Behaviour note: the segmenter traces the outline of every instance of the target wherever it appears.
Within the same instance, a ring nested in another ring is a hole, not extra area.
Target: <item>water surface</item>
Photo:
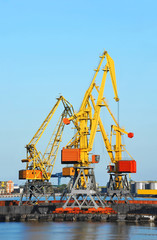
[[[157,227],[154,223],[141,225],[139,224],[129,224],[121,222],[119,223],[98,223],[76,222],[63,222],[65,223],[54,222],[46,223],[48,222],[36,223],[31,223],[5,222],[0,224],[0,240],[65,240],[103,240],[101,239],[110,240],[157,240]]]

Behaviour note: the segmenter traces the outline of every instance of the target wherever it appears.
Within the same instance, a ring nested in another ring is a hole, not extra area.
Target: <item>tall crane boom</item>
[[[63,122],[63,119],[71,115],[70,111],[71,111],[69,107],[66,106],[66,107],[60,117],[57,124],[55,129],[48,144],[42,159],[43,164],[45,165],[46,171],[49,175],[48,177],[50,180],[55,163],[57,155],[62,138],[63,132],[65,125]]]
[[[93,199],[96,195],[95,186],[90,183],[95,181],[94,174],[92,168],[89,164],[99,162],[99,155],[92,155],[92,161],[89,159],[89,155],[92,150],[95,137],[97,131],[99,126],[99,128],[103,138],[104,143],[112,164],[114,164],[109,170],[111,177],[111,182],[112,187],[110,187],[111,199],[114,194],[118,197],[124,194],[126,195],[129,194],[129,189],[126,176],[126,172],[135,172],[135,160],[127,161],[123,161],[122,157],[122,153],[125,149],[121,142],[121,138],[122,134],[127,134],[130,138],[134,135],[132,133],[128,133],[123,129],[121,129],[118,122],[112,113],[105,99],[104,94],[104,90],[108,71],[110,74],[112,85],[114,92],[114,98],[117,103],[119,100],[116,81],[114,62],[113,60],[105,50],[101,57],[101,59],[96,70],[92,81],[84,96],[80,109],[80,110],[67,120],[64,122],[69,124],[70,121],[76,122],[79,127],[78,131],[62,151],[62,163],[73,164],[75,170],[73,186],[72,191],[69,198],[64,206],[69,206],[70,202],[70,199],[75,198],[75,204],[78,204],[81,209],[82,205],[78,200],[79,196],[83,196],[83,203],[89,204],[86,202],[87,196],[96,208],[97,206]],[[111,136],[109,140],[104,126],[100,116],[100,112],[102,107],[106,107],[114,123],[111,129]],[[104,59],[106,59],[106,66],[102,69],[103,73],[101,82],[98,87],[96,83],[96,78],[100,69]],[[112,140],[112,135],[116,134],[116,143],[113,147]],[[103,205],[100,199],[97,194],[97,198],[99,199],[101,206]],[[89,194],[92,189],[95,195]],[[97,96],[94,95],[94,90],[96,90]],[[69,173],[73,173],[74,171],[69,171]],[[66,173],[65,169],[63,172]],[[84,195],[86,197],[84,200]]]
[[[115,96],[115,100],[118,102],[119,101],[117,88],[116,79],[114,63],[113,59],[111,58],[107,52],[108,51],[104,51],[102,55],[101,57],[100,55],[100,61],[97,68],[95,69],[95,73],[91,83],[84,96],[84,98],[81,105],[80,110],[81,111],[85,108],[90,96],[92,92],[94,87],[95,87],[95,81],[104,59],[105,59],[105,56],[107,61],[106,68],[106,70],[110,72],[111,80]]]
[[[66,147],[69,148],[79,146],[80,152],[80,157],[79,164],[86,166],[90,165],[89,164],[89,160],[88,157],[89,153],[92,149],[98,125],[100,114],[101,107],[104,106],[104,95],[103,97],[107,74],[109,71],[110,75],[112,84],[114,92],[114,97],[116,102],[119,101],[116,81],[114,63],[113,59],[112,59],[106,51],[104,51],[102,55],[103,56],[100,56],[101,59],[96,70],[93,78],[91,83],[89,87],[85,93],[79,112],[74,114],[71,118],[67,119],[74,122],[75,125],[76,121],[79,128],[79,129],[78,133],[75,139],[69,143],[71,145]],[[101,83],[99,88],[96,84],[96,78],[98,73],[105,58],[107,63],[103,69],[103,75]],[[92,113],[92,106],[91,99],[92,93],[95,87],[98,93],[97,100],[96,104],[94,108],[94,113]]]
[[[22,199],[24,195],[29,197],[29,202],[33,203],[37,201],[43,196],[46,200],[53,194],[52,186],[49,180],[50,180],[55,163],[57,155],[62,138],[64,128],[65,124],[63,123],[63,119],[67,117],[71,117],[74,113],[73,106],[61,95],[52,109],[31,140],[27,146],[26,144],[27,154],[26,159],[23,159],[22,162],[26,163],[26,170],[19,170],[19,179],[23,179],[27,180],[24,186],[24,190],[21,196],[20,204],[22,203]],[[46,148],[44,154],[37,150],[36,146],[47,127],[59,105],[61,101],[63,105],[63,110],[58,121],[50,139]],[[36,199],[31,202],[32,195]]]
[[[96,209],[98,206],[95,199],[96,197],[99,202],[100,206],[104,207],[104,203],[99,196],[99,194],[96,189],[96,185],[94,173],[93,168],[89,165],[92,163],[98,163],[100,156],[96,155],[92,155],[92,162],[88,155],[92,150],[95,137],[98,127],[101,124],[100,119],[100,113],[101,109],[104,105],[103,98],[104,100],[104,90],[106,81],[107,73],[110,73],[111,80],[114,91],[114,97],[116,102],[119,101],[116,82],[115,71],[114,66],[114,62],[105,50],[100,58],[101,59],[96,70],[92,81],[89,87],[85,93],[81,106],[79,111],[70,118],[64,120],[65,124],[73,121],[74,125],[77,126],[77,133],[70,141],[68,145],[62,151],[62,164],[69,164],[73,163],[75,171],[70,171],[69,168],[64,168],[63,174],[66,173],[66,170],[74,174],[74,180],[72,184],[73,186],[69,198],[63,207],[69,206],[70,202],[70,199],[75,199],[73,206],[77,205],[81,208],[86,207],[90,202]],[[96,78],[100,69],[104,59],[106,59],[106,65],[102,70],[103,74],[99,88],[96,84]],[[96,102],[93,108],[91,98],[96,87],[97,96],[95,96]],[[78,200],[82,195],[82,203]],[[86,201],[88,197],[90,200]],[[107,137],[106,141],[107,143]]]
[[[42,135],[46,129],[48,125],[56,110],[60,102],[63,98],[63,96],[60,96],[57,100],[56,104],[54,106],[44,121],[41,125],[40,127],[35,134],[27,146],[32,145],[36,145],[40,139]]]
[[[57,154],[61,140],[64,127],[63,118],[68,117],[66,116],[71,117],[71,116],[74,112],[73,106],[62,96],[60,96],[57,100],[56,104],[54,106],[40,127],[31,140],[27,146],[26,144],[27,154],[27,158],[21,161],[26,163],[26,170],[21,170],[19,175],[20,179],[27,179],[31,180],[35,179],[42,180],[49,180],[51,176]],[[43,156],[40,151],[38,153],[36,146],[42,135],[46,129],[56,110],[59,105],[60,102],[64,103],[63,104],[64,109],[62,113],[50,140],[44,154]]]

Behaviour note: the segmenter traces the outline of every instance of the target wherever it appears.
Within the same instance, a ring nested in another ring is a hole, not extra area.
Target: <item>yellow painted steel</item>
[[[101,59],[96,70],[94,76],[90,85],[85,94],[79,111],[72,116],[72,117],[68,119],[72,121],[77,129],[77,134],[71,139],[69,143],[66,147],[69,148],[79,148],[80,150],[80,162],[81,163],[74,165],[80,167],[78,166],[87,167],[91,163],[89,159],[89,154],[93,147],[93,145],[96,133],[99,125],[103,126],[102,125],[100,121],[100,112],[102,107],[106,105],[104,101],[104,91],[107,74],[109,71],[110,75],[112,84],[114,91],[114,97],[116,102],[118,102],[119,101],[117,88],[116,81],[114,62],[112,58],[110,57],[106,51],[105,50],[100,58],[102,58]],[[96,78],[100,69],[104,59],[106,59],[106,64],[104,68],[102,69],[103,73],[102,79],[101,82],[100,87],[96,86]],[[96,98],[96,103],[93,110],[92,102],[91,98],[92,98],[93,89],[94,91],[96,87],[98,95]],[[83,176],[81,179],[81,185],[84,186],[85,182]],[[105,135],[105,131],[105,129],[103,133]],[[106,140],[107,142],[107,137],[105,136]],[[87,172],[88,174],[88,170],[84,170]],[[112,152],[111,150],[111,154],[112,156]]]
[[[127,151],[122,143],[121,139],[123,134],[129,134],[125,130],[120,127],[118,122],[114,116],[105,100],[104,93],[105,84],[108,71],[110,74],[111,80],[114,92],[114,97],[116,102],[120,101],[119,100],[117,89],[116,79],[115,72],[114,63],[113,59],[109,56],[106,50],[101,57],[100,63],[97,68],[93,79],[89,87],[86,92],[80,108],[79,112],[74,114],[69,120],[73,120],[74,126],[76,121],[79,130],[73,138],[69,142],[66,147],[70,148],[74,147],[75,148],[80,148],[81,157],[80,158],[80,162],[79,166],[87,166],[90,164],[89,159],[89,153],[92,149],[96,133],[99,126],[104,142],[105,146],[111,161],[115,166],[111,172],[118,173],[117,165],[118,161],[122,160],[122,152],[126,151],[131,158],[133,159]],[[101,119],[100,116],[100,112],[102,107],[106,107],[115,124],[111,126],[110,140],[108,137]],[[107,62],[105,66],[102,70],[104,71],[100,86],[97,86],[95,81],[102,64],[102,62],[106,58]],[[117,174],[115,181],[115,189],[122,189],[122,177]],[[112,139],[112,135],[116,135],[116,142],[113,146]],[[93,89],[96,89],[98,95],[96,98],[93,94]],[[81,181],[82,186],[84,185],[83,178]]]
[[[113,125],[111,127],[111,136],[109,141],[109,139],[106,132],[101,119],[99,115],[99,119],[98,122],[100,129],[100,131],[102,135],[106,149],[109,155],[110,159],[112,163],[116,163],[121,160],[122,160],[122,152],[125,151],[126,151],[128,155],[129,155],[131,159],[133,159],[132,157],[121,143],[121,138],[122,134],[129,134],[125,130],[119,127],[117,122],[109,107],[105,101],[106,100],[103,100],[104,106],[108,108],[107,109],[112,118],[117,126]],[[112,142],[112,135],[114,134],[113,131],[115,132],[116,138],[116,143],[113,147]],[[92,103],[94,110],[96,107],[96,105],[93,97],[92,95],[90,96]]]
[[[105,67],[105,69],[103,69],[104,73],[103,75],[101,84],[98,96],[96,105],[94,111],[95,109],[94,113],[92,123],[91,131],[89,141],[88,151],[91,151],[92,149],[95,136],[98,125],[98,119],[99,121],[101,107],[103,106],[102,102],[103,96],[105,85],[106,79],[108,68],[108,63]]]
[[[74,110],[72,105],[62,96],[60,96],[57,100],[56,104],[54,106],[40,127],[29,143],[26,147],[27,151],[27,159],[23,159],[22,162],[26,162],[26,170],[30,170],[34,171],[34,174],[31,174],[31,177],[26,175],[25,179],[34,180],[41,178],[40,180],[49,180],[51,176],[54,166],[59,148],[60,143],[61,141],[64,128],[63,118],[68,117],[66,116],[70,117],[74,114]],[[61,101],[63,104],[64,109],[58,121],[54,131],[51,137],[44,154],[37,150],[36,146],[47,127],[54,114],[58,107],[60,103]],[[36,175],[36,170],[40,170],[41,172],[40,177]]]
[[[105,50],[101,57],[101,59],[96,70],[92,81],[89,87],[86,91],[79,111],[72,116],[69,120],[73,121],[74,125],[77,126],[77,131],[73,138],[69,142],[66,146],[66,148],[80,148],[80,164],[74,166],[88,166],[90,163],[89,158],[89,154],[92,150],[95,137],[97,130],[98,132],[98,126],[101,133],[107,151],[111,161],[115,166],[109,171],[118,174],[118,169],[117,166],[119,161],[122,160],[122,152],[126,152],[130,157],[132,159],[133,159],[126,149],[124,145],[122,145],[122,134],[127,134],[129,133],[120,127],[118,122],[111,111],[105,99],[104,94],[104,90],[106,81],[107,73],[110,73],[111,80],[114,92],[114,98],[117,103],[119,100],[116,81],[115,69],[113,60]],[[110,139],[106,132],[100,116],[100,112],[102,107],[106,107],[107,110],[113,120],[114,124],[111,127]],[[102,69],[103,73],[101,82],[98,87],[96,83],[96,78],[101,68],[104,59],[106,59],[106,66]],[[118,175],[115,183],[116,185],[116,189],[120,189],[122,184],[122,176]],[[113,135],[115,135],[115,144],[113,144]],[[96,97],[94,91],[92,91],[96,89],[97,95]]]
[[[101,119],[99,115],[99,119],[98,121],[100,129],[105,145],[107,151],[111,160],[111,162],[115,162],[111,143],[109,140],[106,132]],[[93,96],[91,94],[91,98],[90,96],[92,103],[92,104],[94,108],[94,110],[96,106],[94,100]]]
[[[98,129],[98,125],[100,125],[102,130],[102,123],[100,119],[100,115],[101,107],[106,106],[106,102],[104,100],[104,95],[103,97],[105,85],[107,73],[109,72],[111,77],[111,80],[114,92],[114,97],[116,101],[119,101],[115,73],[114,62],[113,60],[105,50],[102,55],[103,56],[100,56],[101,59],[95,72],[94,76],[90,85],[85,94],[79,111],[72,116],[72,117],[68,119],[74,122],[75,127],[77,124],[77,129],[78,131],[76,135],[71,139],[69,143],[66,147],[69,148],[80,148],[80,166],[87,166],[90,164],[89,159],[89,153],[92,149],[97,129]],[[96,86],[96,78],[103,62],[103,61],[106,57],[106,62],[107,62],[105,66],[102,70],[103,72],[103,76],[101,82],[100,87]],[[96,104],[94,104],[94,112],[93,109],[93,99],[92,93],[95,88],[97,89],[98,95],[96,98]],[[111,147],[104,129],[103,128],[103,133],[106,143],[107,141],[108,148],[112,148]],[[111,156],[113,151],[109,150],[107,151],[111,152],[110,156]]]
[[[116,125],[112,125],[111,128],[110,140],[109,140],[107,135],[105,131],[105,129],[102,123],[101,119],[99,119],[99,124],[101,132],[106,148],[107,151],[109,155],[110,159],[112,163],[116,163],[121,160],[122,160],[122,151],[126,151],[126,152],[130,157],[132,160],[133,158],[130,154],[126,149],[124,145],[121,144],[121,138],[123,134],[128,134],[128,132],[121,128],[120,127],[116,119],[110,109],[105,99],[101,100],[103,101],[104,105],[107,109],[115,124]],[[115,146],[112,146],[112,136],[113,134],[116,135],[116,142]],[[95,107],[94,104],[95,106],[94,97],[92,100],[93,107]],[[97,86],[95,86],[95,87],[98,93],[99,91],[99,90]],[[114,91],[116,94],[116,87],[114,87]],[[115,152],[115,156],[113,156],[113,152]],[[115,74],[115,71],[111,71],[114,72]]]
[[[41,137],[48,125],[56,110],[60,102],[63,98],[61,95],[60,99],[59,97],[56,103],[46,118],[40,127],[35,134],[31,140],[28,145],[32,145],[30,144],[36,145],[40,139]]]
[[[138,189],[137,192],[137,194],[142,195],[157,195],[157,190],[155,189]]]
[[[109,67],[109,70],[111,78],[113,88],[115,96],[116,103],[117,102],[119,101],[117,89],[116,79],[115,70],[114,62],[112,58],[110,57],[108,53],[107,52],[106,56]]]

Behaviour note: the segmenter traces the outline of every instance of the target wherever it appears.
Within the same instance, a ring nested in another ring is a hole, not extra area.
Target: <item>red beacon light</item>
[[[64,118],[63,121],[63,122],[65,125],[69,125],[70,124],[70,120],[68,118]]]
[[[131,138],[135,137],[134,136],[134,133],[130,132],[129,134],[128,132],[128,137]]]

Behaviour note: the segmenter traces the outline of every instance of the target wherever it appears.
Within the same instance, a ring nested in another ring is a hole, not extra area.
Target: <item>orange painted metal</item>
[[[73,167],[66,167],[62,169],[62,175],[65,176],[74,176],[75,171]]]
[[[38,179],[36,180],[40,179],[38,180],[42,179],[42,171],[38,170],[20,170],[19,173],[19,179],[27,179],[29,180]]]
[[[115,167],[114,165],[108,165],[107,168],[108,171],[106,172],[111,173],[115,171],[115,169],[114,171]]]
[[[68,207],[64,209],[62,208],[58,208],[54,211],[52,212],[55,213],[59,214],[68,213],[72,213],[77,214],[81,213],[86,214],[93,214],[97,213],[104,214],[116,214],[118,213],[111,208],[109,207],[101,208],[100,206],[98,209],[92,208],[90,208],[86,210],[81,210],[81,209],[77,207],[73,208]]]
[[[67,212],[74,213],[104,213],[108,214],[112,213],[116,213],[113,209],[109,207],[101,208],[101,207],[97,209],[93,208],[89,208],[88,210],[81,210],[80,208],[76,207],[72,208],[68,207],[64,209],[62,208],[56,208],[56,210],[52,212],[55,213],[69,213]],[[130,200],[129,203],[132,204],[150,204],[157,205],[157,201],[155,200]],[[19,201],[15,200],[1,200],[0,202],[0,206],[17,206],[19,205]],[[61,203],[65,203],[65,199],[64,201],[56,200],[51,200],[53,201],[49,201],[49,203],[54,204]],[[118,204],[125,204],[125,201],[120,200],[120,201],[115,202]],[[28,202],[25,202],[24,200],[23,205],[28,205]],[[44,203],[44,201],[38,201],[38,204]],[[70,201],[71,203],[74,201]]]
[[[61,163],[64,164],[72,164],[79,163],[80,161],[80,149],[67,149],[63,148],[61,154]]]
[[[117,169],[119,173],[136,173],[136,162],[135,160],[125,161],[127,160],[122,160],[118,162],[117,163]]]
[[[128,132],[128,137],[131,138],[135,137],[134,136],[134,133],[130,132],[129,134]]]
[[[100,155],[92,155],[92,163],[99,163],[100,159]]]
[[[63,122],[65,125],[69,125],[70,124],[70,120],[68,118],[64,118],[63,121]]]

